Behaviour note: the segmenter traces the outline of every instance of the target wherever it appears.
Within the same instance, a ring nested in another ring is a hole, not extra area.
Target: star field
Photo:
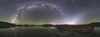
[[[19,17],[16,19],[15,20],[19,21],[21,25],[22,24],[27,24],[25,23],[30,24],[44,24],[48,23],[61,24],[79,24],[95,22],[100,22],[100,0],[0,0],[0,21],[4,21],[12,23],[10,22],[13,21],[14,18],[16,18],[16,15]],[[24,10],[21,11],[23,12],[17,12],[21,10],[20,9],[24,8],[25,7],[30,5],[31,3],[32,5],[33,6],[31,6],[28,8]],[[46,3],[48,6],[48,7],[45,5]],[[18,13],[22,13],[21,14],[16,14]],[[32,4],[36,4],[34,5]]]

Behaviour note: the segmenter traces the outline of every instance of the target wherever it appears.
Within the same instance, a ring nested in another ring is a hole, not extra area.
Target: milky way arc
[[[52,6],[50,6],[47,4],[32,4],[22,7],[17,11],[15,16],[11,22],[12,23],[13,23],[17,24],[18,22],[18,18],[20,18],[21,14],[27,9],[32,7],[32,6],[36,7],[43,6],[54,10],[58,11],[58,13],[62,18],[63,16],[64,15],[60,12],[59,11],[58,9]]]

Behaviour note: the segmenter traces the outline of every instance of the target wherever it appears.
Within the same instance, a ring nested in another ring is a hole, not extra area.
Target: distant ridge
[[[0,28],[5,28],[14,27],[15,25],[16,24],[12,24],[7,22],[0,21]]]
[[[73,25],[65,24],[58,25],[54,24],[56,25],[49,24],[37,25],[23,24],[25,25],[20,24],[16,25],[17,24],[13,24],[6,22],[0,21],[0,28],[4,28],[17,27],[33,27],[37,26],[50,27],[66,27],[64,28],[69,27],[77,27],[81,26],[79,27],[88,26],[100,27],[100,22],[95,22],[88,24],[77,25]]]

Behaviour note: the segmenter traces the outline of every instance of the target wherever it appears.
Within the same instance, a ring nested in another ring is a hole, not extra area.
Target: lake
[[[17,27],[13,28],[10,28],[0,29],[0,37],[60,37],[60,34],[61,33],[57,32],[56,28],[52,27]],[[100,28],[97,27],[97,29],[96,27],[94,31],[99,35],[100,35]]]

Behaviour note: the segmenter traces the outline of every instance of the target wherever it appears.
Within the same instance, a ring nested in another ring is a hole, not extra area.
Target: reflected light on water
[[[13,27],[11,28],[14,35],[14,37],[17,37],[15,30],[15,27]]]

